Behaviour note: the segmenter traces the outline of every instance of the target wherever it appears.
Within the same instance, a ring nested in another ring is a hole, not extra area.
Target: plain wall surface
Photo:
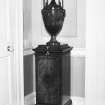
[[[87,4],[86,15],[86,28],[87,26],[86,33],[86,47],[87,51],[86,68],[86,86],[86,102],[87,104],[85,105],[105,105],[105,0],[87,0],[86,6]]]

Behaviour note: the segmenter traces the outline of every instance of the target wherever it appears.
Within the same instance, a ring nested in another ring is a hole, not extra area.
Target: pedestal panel
[[[41,45],[43,46],[40,46],[35,49],[33,49],[35,52],[36,71],[36,104],[40,104],[43,105],[43,104],[48,105],[60,105],[66,103],[68,101],[70,105],[71,104],[70,95],[70,52],[72,48],[67,45],[53,46]],[[66,102],[64,99],[65,96],[67,96],[67,100]],[[65,102],[62,101],[64,100],[65,101]]]
[[[36,75],[37,79],[36,77],[36,102],[38,104],[58,104],[56,105],[60,104],[61,100],[61,79],[60,64],[60,60],[58,56],[58,58],[45,56],[37,56],[36,59],[37,64]]]

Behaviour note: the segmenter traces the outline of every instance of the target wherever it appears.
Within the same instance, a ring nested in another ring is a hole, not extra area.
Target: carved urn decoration
[[[70,75],[70,55],[72,48],[67,44],[60,44],[56,39],[57,36],[61,30],[64,22],[65,15],[65,11],[63,8],[63,0],[58,0],[58,2],[57,2],[54,0],[49,0],[51,2],[48,2],[48,0],[44,0],[43,1],[43,7],[42,11],[41,11],[44,24],[47,31],[50,34],[51,38],[49,42],[46,43],[48,44],[39,45],[34,49],[33,50],[35,53],[35,65],[36,83],[36,105],[72,105],[72,101],[70,98],[71,93],[70,92],[70,80],[71,82]]]
[[[58,4],[54,1],[56,0],[52,0],[49,5],[48,0],[46,3],[45,0],[43,2],[43,4],[42,15],[45,27],[47,31],[50,35],[51,36],[51,40],[46,44],[51,45],[59,45],[60,44],[56,39],[56,37],[61,30],[62,28],[65,16],[65,9],[63,9],[63,0],[62,1],[62,2],[59,0],[58,3]]]

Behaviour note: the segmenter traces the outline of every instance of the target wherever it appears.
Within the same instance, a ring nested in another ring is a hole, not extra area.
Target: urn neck
[[[60,43],[56,40],[56,36],[51,36],[51,38],[49,42],[48,41],[47,45],[51,45],[55,46],[56,45],[60,45]]]

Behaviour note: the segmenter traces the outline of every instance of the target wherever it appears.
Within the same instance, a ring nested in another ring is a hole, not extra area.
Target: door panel
[[[10,24],[11,24],[10,21],[10,0],[0,0],[0,58],[3,57],[4,57],[8,56],[12,53],[8,51],[8,46],[12,46],[12,36],[10,32],[11,27]]]
[[[10,20],[9,22],[10,18],[9,19],[10,15],[10,10],[9,12],[10,8],[10,0],[0,0],[0,42],[3,42],[1,43],[9,41],[10,37],[9,35],[10,33],[10,26],[9,28],[10,24]]]
[[[0,33],[0,42],[2,42],[6,40],[7,40],[7,35],[6,32],[7,34],[6,28],[7,30],[7,20],[8,22],[7,17],[7,5],[6,4],[8,3],[7,0],[0,0],[0,30],[1,28]]]
[[[14,58],[14,54],[13,41],[12,35],[10,30],[12,30],[11,24],[10,21],[10,6],[11,0],[0,0],[0,105],[15,105],[15,103],[13,99],[16,99],[16,85],[15,80],[16,80],[13,75],[14,71],[14,60],[13,62]]]
[[[0,88],[0,105],[6,105],[11,104],[11,83],[10,76],[11,78],[10,73],[11,75],[10,68],[10,64],[9,66],[10,62],[10,57],[3,57],[5,58],[1,58],[0,61],[0,69],[1,67],[0,75],[0,85],[1,83]]]
[[[22,10],[23,12],[22,4],[22,0],[0,0],[0,105],[23,105],[24,101],[23,81],[23,46],[22,47],[23,41],[23,20],[22,22],[23,17]]]

